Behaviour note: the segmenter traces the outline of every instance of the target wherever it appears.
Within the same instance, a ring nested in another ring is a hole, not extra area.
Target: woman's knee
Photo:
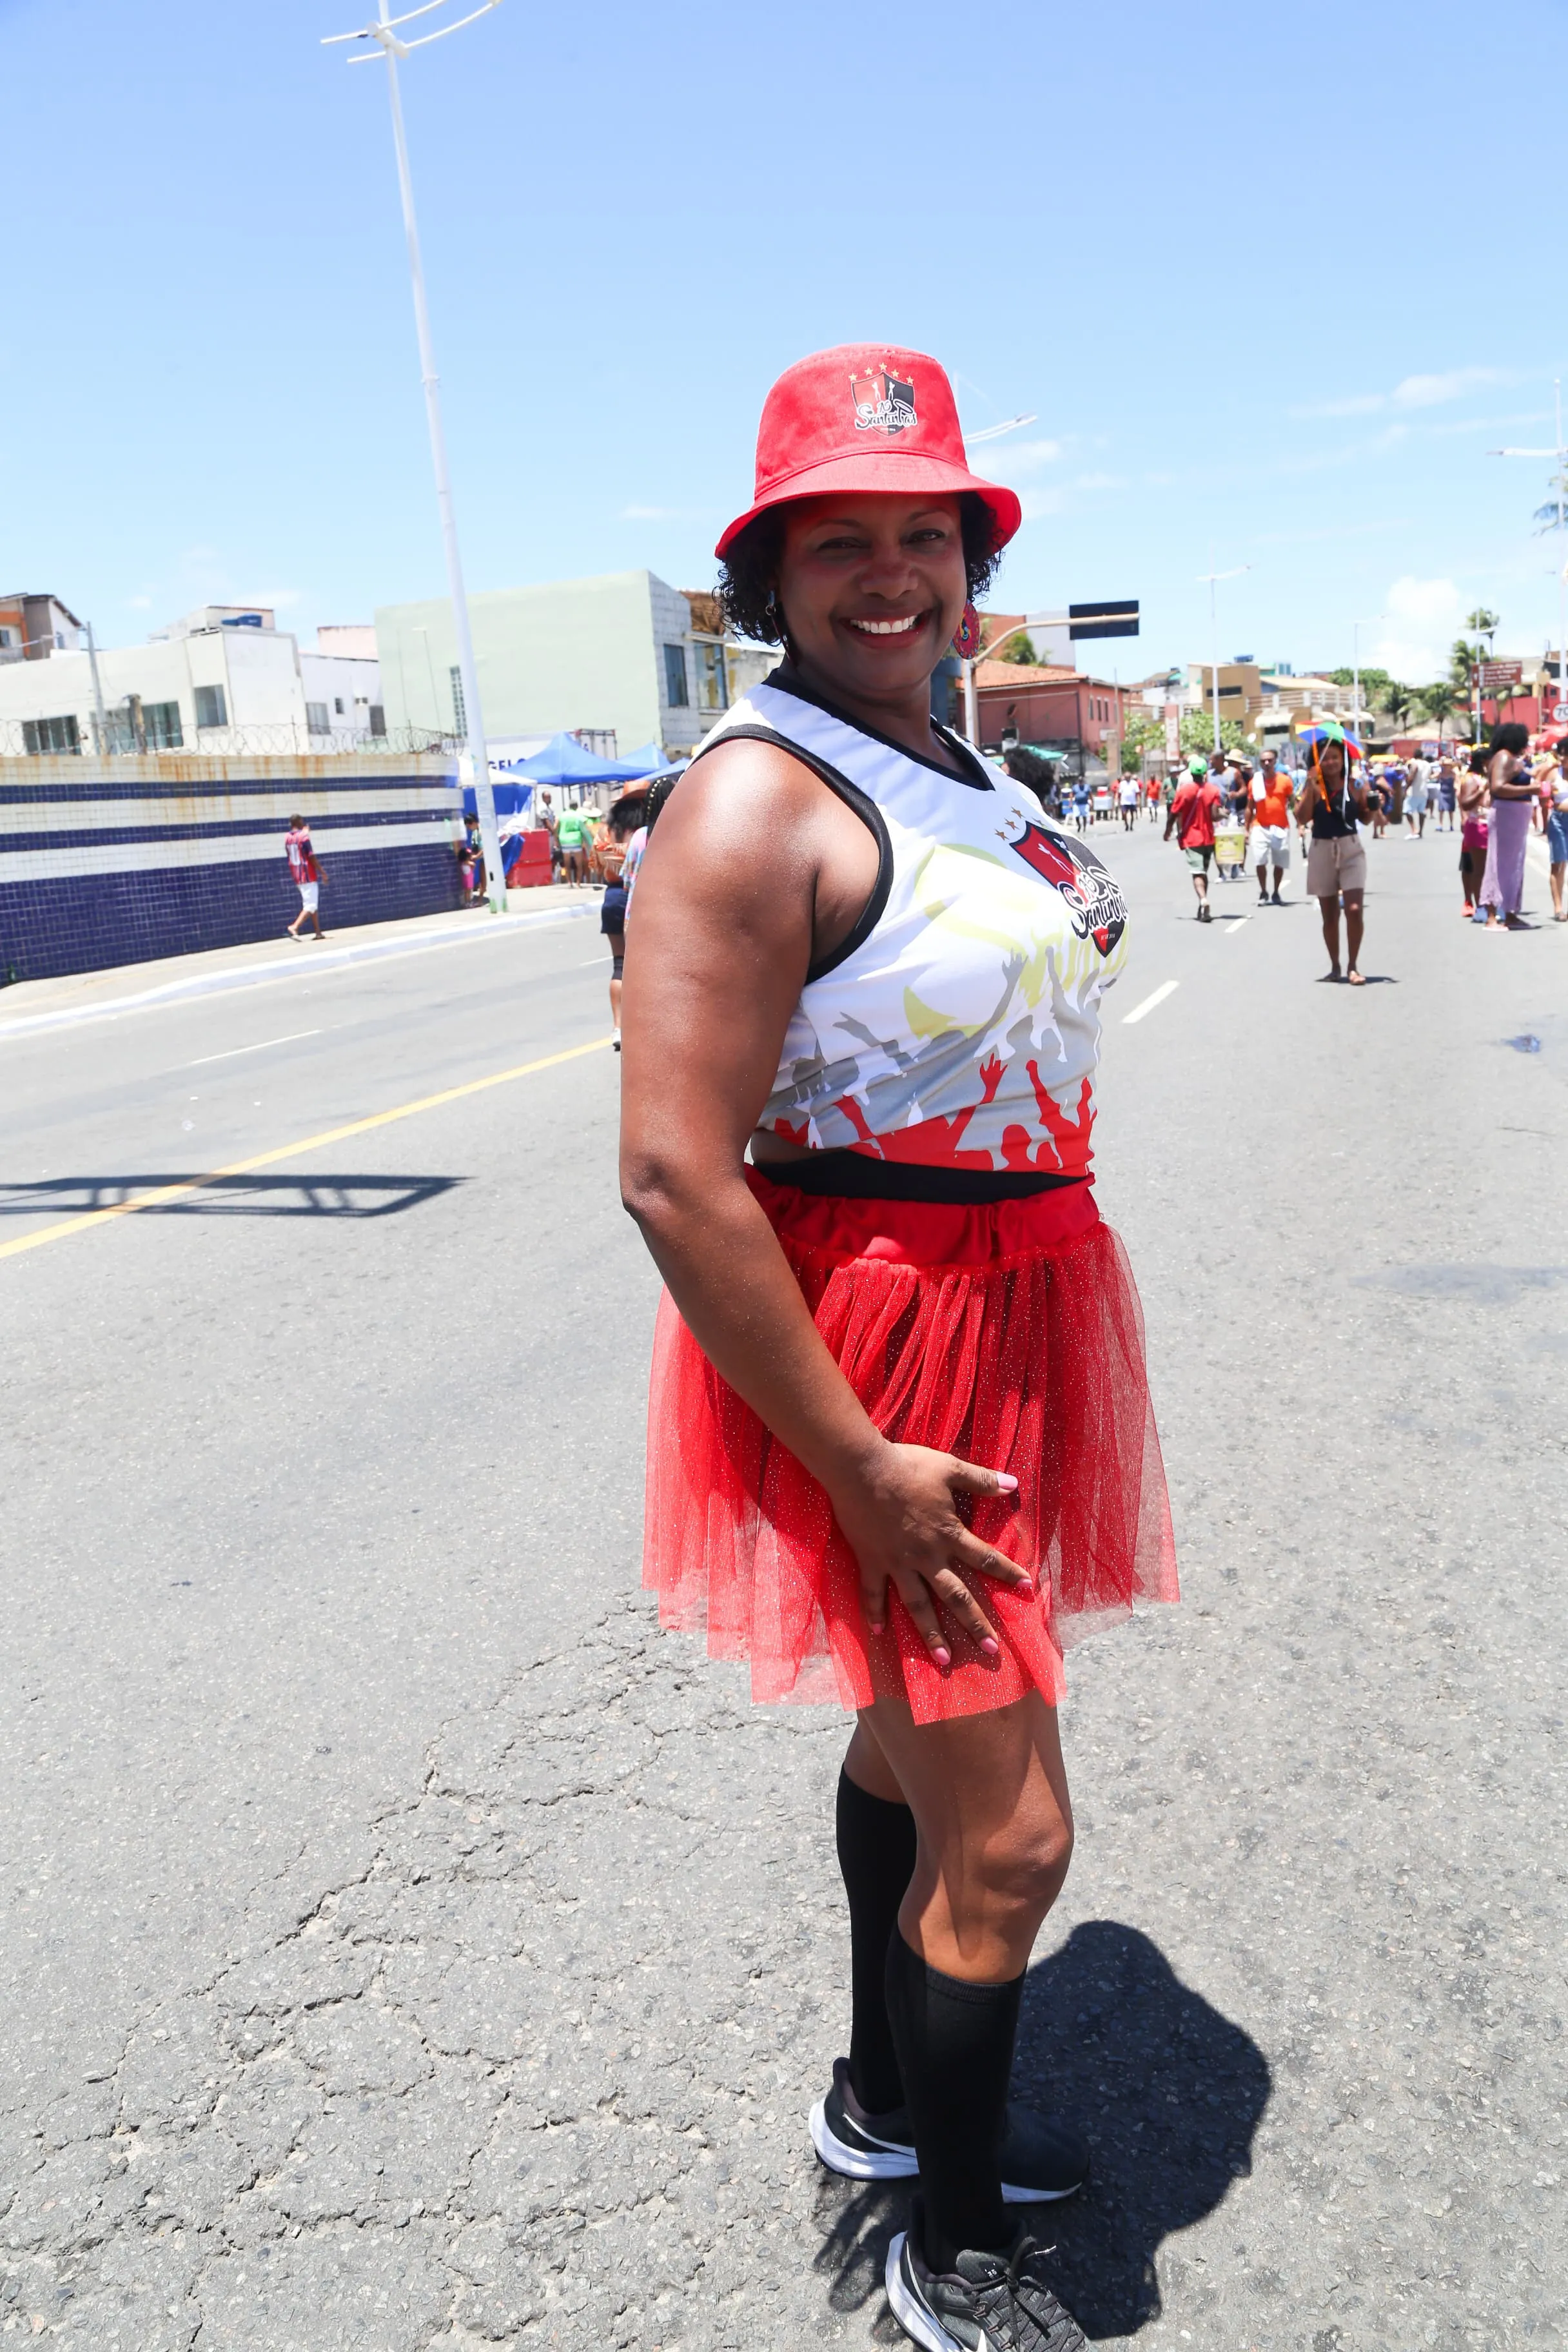
[[[985,1843],[965,1872],[983,1907],[1022,1919],[1032,1918],[1037,1924],[1050,1910],[1066,1879],[1074,1845],[1071,1819],[1055,1809],[1034,1819],[1010,1824],[1006,1832]]]

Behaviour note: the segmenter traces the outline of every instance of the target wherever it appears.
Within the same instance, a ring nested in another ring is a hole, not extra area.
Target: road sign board
[[[1552,722],[1561,724],[1568,721],[1568,702],[1559,702],[1552,706]]]
[[[1119,600],[1069,604],[1068,610],[1069,640],[1075,640],[1139,635],[1139,600]]]
[[[1484,661],[1479,667],[1479,681],[1482,692],[1489,694],[1497,688],[1512,686],[1516,687],[1521,682],[1522,664],[1518,660]]]

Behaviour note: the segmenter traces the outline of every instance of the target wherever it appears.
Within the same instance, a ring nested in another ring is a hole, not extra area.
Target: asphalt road
[[[804,2115],[847,2038],[844,1927],[829,1821],[844,1724],[820,1710],[752,1710],[737,1676],[653,1627],[637,1588],[644,1370],[657,1285],[614,1192],[616,1089],[596,938],[582,921],[363,967],[301,968],[289,981],[0,1040],[4,1664],[0,1762],[0,2330],[115,2352],[425,2352],[427,2347],[848,2347],[895,2342],[879,2276],[899,2200],[829,2180],[811,2157]],[[1453,841],[1373,844],[1364,991],[1322,987],[1314,911],[1217,890],[1233,920],[1198,929],[1182,863],[1148,829],[1100,837],[1135,905],[1132,965],[1110,1003],[1099,1137],[1100,1194],[1139,1270],[1181,1544],[1185,1603],[1078,1650],[1063,1727],[1079,1825],[1075,1867],[1028,1983],[1018,2089],[1088,2120],[1095,2181],[1047,2218],[1063,2294],[1097,2343],[1209,2352],[1455,2352],[1564,2342],[1563,1601],[1568,1246],[1558,1209],[1568,1119],[1563,929],[1484,939],[1459,925]],[[79,1215],[345,1129],[355,1131],[96,1223]]]

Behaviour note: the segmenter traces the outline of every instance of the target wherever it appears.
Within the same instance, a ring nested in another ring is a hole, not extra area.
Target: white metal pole
[[[978,699],[975,676],[977,657],[964,658],[963,666],[963,673],[965,734],[973,748],[979,751]]]
[[[392,47],[383,43],[432,455],[448,576],[459,676],[463,692],[465,726],[486,869],[489,902],[493,912],[505,911],[506,891],[467,602],[460,562],[413,195],[395,59]],[[380,22],[389,24],[388,0],[380,0]]]
[[[1352,623],[1352,726],[1359,740],[1360,730],[1359,644],[1359,621]]]
[[[1557,485],[1559,535],[1560,549],[1568,544],[1568,457],[1563,447],[1561,377],[1554,380],[1558,476]],[[1568,705],[1568,560],[1559,569],[1559,659],[1557,700]]]
[[[110,750],[108,728],[93,630],[90,623],[86,625],[86,630],[99,740],[98,749],[100,756],[107,755]]]
[[[1217,577],[1215,567],[1214,552],[1211,545],[1211,571],[1210,577],[1211,597],[1211,646],[1213,708],[1213,750],[1217,752],[1222,749],[1221,740],[1219,700],[1219,677],[1217,623]]]

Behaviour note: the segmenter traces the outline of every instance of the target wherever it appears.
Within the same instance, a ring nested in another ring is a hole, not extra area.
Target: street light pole
[[[432,457],[445,550],[464,709],[463,718],[487,876],[489,902],[493,912],[505,911],[506,891],[467,600],[461,568],[401,101],[396,58],[460,28],[500,4],[498,0],[485,0],[467,16],[413,41],[400,40],[395,28],[443,5],[445,0],[429,0],[397,19],[388,14],[388,0],[380,0],[377,23],[356,33],[328,37],[323,46],[349,40],[373,40],[384,59]],[[374,52],[364,51],[348,62],[367,61]]]
[[[1211,570],[1208,575],[1200,575],[1200,582],[1206,582],[1211,590],[1211,650],[1213,711],[1213,751],[1222,751],[1220,711],[1216,585],[1219,581],[1241,575],[1251,569],[1250,564],[1234,567],[1225,572],[1216,572],[1214,568],[1214,553],[1211,546]]]
[[[1551,481],[1556,497],[1551,504],[1552,522],[1543,521],[1549,509],[1537,509],[1535,519],[1545,529],[1556,529],[1561,536],[1559,543],[1568,547],[1568,448],[1563,440],[1561,386],[1561,377],[1554,379],[1555,421],[1555,445],[1551,450],[1506,447],[1486,453],[1505,457],[1552,457],[1557,468]],[[1557,677],[1557,700],[1568,706],[1568,560],[1559,567],[1559,665]],[[1479,739],[1479,699],[1476,731]]]

